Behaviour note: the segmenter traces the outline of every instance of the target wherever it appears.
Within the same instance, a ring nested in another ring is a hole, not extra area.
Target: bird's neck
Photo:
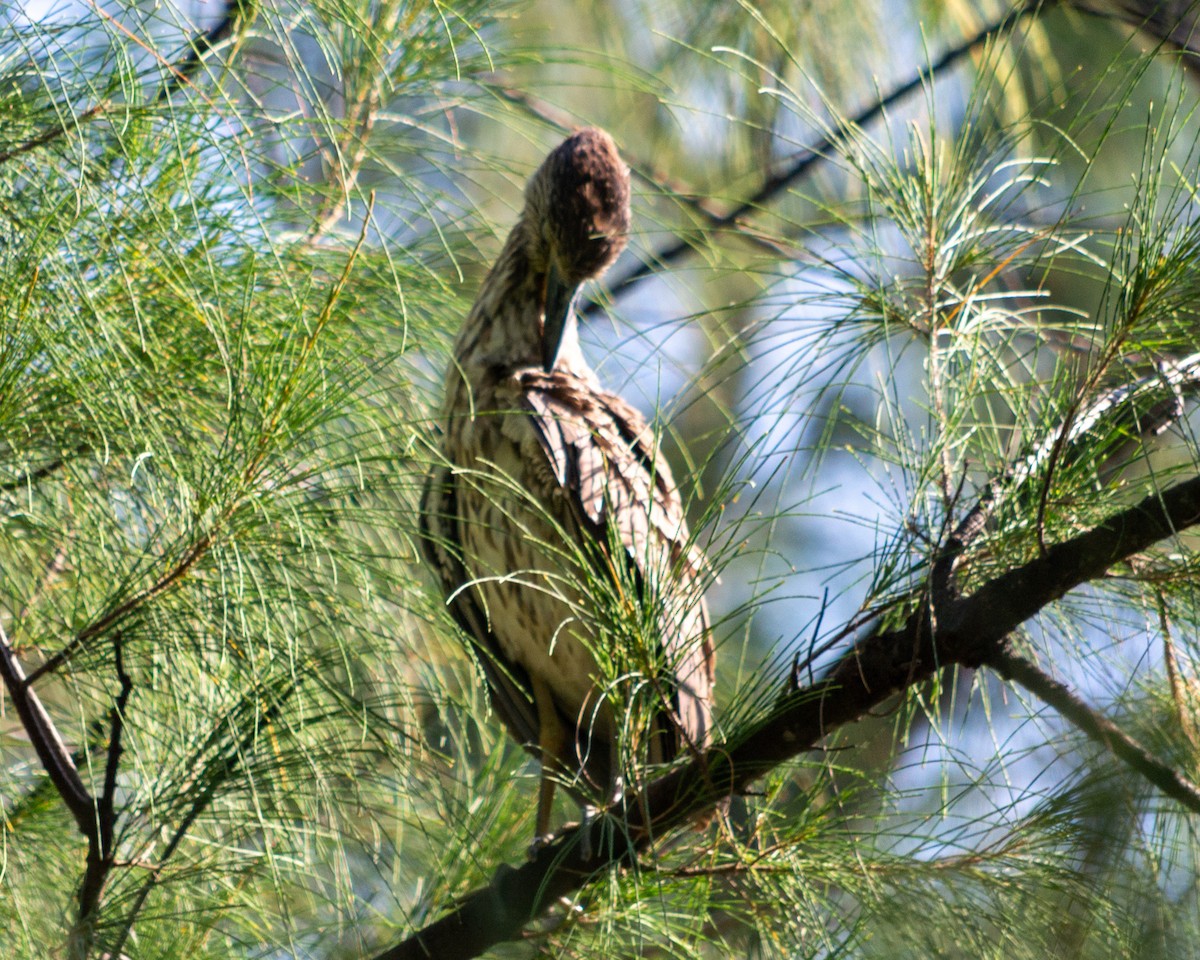
[[[455,344],[454,357],[460,368],[514,369],[541,366],[545,303],[546,267],[536,268],[527,250],[527,240],[522,225],[518,224],[511,233],[499,257],[481,285],[480,291]],[[565,368],[582,375],[590,372],[580,350],[577,323],[572,314],[563,332],[556,368]]]

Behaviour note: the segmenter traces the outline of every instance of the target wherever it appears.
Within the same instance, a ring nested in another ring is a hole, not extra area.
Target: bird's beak
[[[548,269],[544,315],[542,354],[544,368],[547,373],[552,371],[558,356],[567,326],[570,321],[578,291],[578,285],[568,285],[552,262]]]

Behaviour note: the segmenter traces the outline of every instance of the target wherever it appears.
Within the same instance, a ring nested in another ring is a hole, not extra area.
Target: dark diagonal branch
[[[45,771],[83,834],[90,839],[97,833],[94,803],[79,774],[78,770],[57,729],[34,690],[28,684],[22,667],[16,657],[2,624],[0,624],[0,672],[17,715]]]
[[[52,475],[69,462],[71,458],[87,453],[90,448],[88,444],[77,444],[72,450],[14,478],[0,483],[0,492],[7,493],[24,490],[32,487],[42,480]]]
[[[100,636],[145,604],[172,588],[182,580],[197,562],[205,556],[214,543],[211,534],[205,534],[198,539],[175,565],[153,584],[117,605],[83,628],[60,649],[34,670],[24,682],[25,687],[30,687],[45,675],[58,669],[70,659],[91,640]]]
[[[770,715],[744,736],[714,748],[701,758],[650,784],[642,797],[630,797],[621,815],[567,831],[520,868],[501,867],[490,884],[465,898],[455,910],[379,956],[375,960],[451,960],[471,957],[515,936],[548,905],[578,889],[593,877],[632,858],[664,832],[708,812],[721,798],[743,790],[777,765],[815,746],[828,732],[865,715],[898,691],[925,680],[947,665],[994,665],[999,672],[1010,671],[1018,682],[1036,684],[1007,650],[1007,636],[1018,626],[1077,586],[1099,577],[1115,565],[1200,522],[1200,478],[1194,478],[1149,497],[991,581],[968,597],[951,599],[939,607],[935,631],[929,603],[918,606],[901,626],[858,641],[823,680],[801,691],[786,690]],[[1096,738],[1190,809],[1200,813],[1200,792],[1176,775],[1163,776],[1163,766],[1123,734],[1115,735],[1101,725]],[[1085,707],[1063,714],[1086,729],[1095,716]],[[1052,693],[1065,706],[1071,702],[1064,687]],[[583,830],[593,831],[589,844],[581,843]]]
[[[1042,0],[1027,0],[1000,19],[986,26],[945,53],[879,99],[817,143],[798,152],[781,168],[767,176],[749,197],[719,216],[707,217],[703,228],[683,235],[636,266],[607,284],[610,295],[620,295],[641,280],[694,251],[712,232],[724,229],[744,230],[738,222],[744,217],[759,211],[808,174],[811,169],[853,136],[853,132],[871,123],[900,101],[921,90],[930,79],[969,55],[994,36],[1013,27],[1022,19],[1050,5]],[[590,301],[579,310],[582,315],[590,315],[601,309],[598,301]]]
[[[70,132],[84,123],[101,115],[112,105],[106,101],[102,101],[86,109],[66,122],[48,127],[41,133],[0,153],[0,165],[54,141]]]
[[[156,99],[161,103],[183,86],[190,84],[207,56],[219,45],[232,37],[249,23],[256,13],[258,0],[227,0],[223,17],[208,30],[197,35],[189,41],[189,51],[174,64],[167,64],[171,74],[164,82]]]
[[[1184,778],[1173,768],[1159,760],[1107,717],[1093,709],[1068,687],[1042,670],[1037,665],[1008,649],[1001,649],[988,656],[987,664],[1005,679],[1019,684],[1054,709],[1093,740],[1105,747],[1165,794],[1194,812],[1200,812],[1200,791],[1195,784]]]
[[[0,492],[10,492],[27,488],[55,472],[64,465],[66,459],[61,457],[50,461],[37,468],[29,471],[14,479],[0,483]]]

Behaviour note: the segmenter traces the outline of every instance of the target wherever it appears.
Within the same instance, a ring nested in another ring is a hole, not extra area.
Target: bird
[[[690,541],[682,499],[653,433],[640,413],[617,394],[603,389],[580,349],[576,306],[582,284],[603,274],[625,247],[631,219],[629,173],[610,135],[595,127],[574,132],[552,151],[528,181],[521,214],[482,285],[452,348],[440,421],[440,446],[426,480],[420,511],[424,557],[482,668],[494,712],[514,738],[542,762],[534,840],[548,838],[556,781],[589,809],[597,793],[608,803],[620,799],[624,778],[616,743],[628,725],[630,688],[650,692],[639,756],[654,764],[685,754],[700,756],[712,733],[714,650],[702,591],[707,569],[702,551]]]

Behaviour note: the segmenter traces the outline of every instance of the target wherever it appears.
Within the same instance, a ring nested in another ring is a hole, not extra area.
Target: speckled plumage
[[[602,273],[623,249],[629,221],[629,175],[607,133],[583,129],[555,149],[529,181],[523,213],[483,286],[456,342],[443,411],[442,460],[431,473],[422,506],[426,553],[458,623],[477,646],[496,711],[512,734],[547,763],[557,761],[567,776],[578,774],[590,785],[577,793],[612,789],[612,751],[617,718],[598,684],[599,671],[592,650],[611,633],[596,629],[580,563],[608,579],[614,594],[636,581],[642,601],[656,604],[658,651],[642,663],[662,697],[646,746],[650,761],[667,761],[687,745],[702,747],[710,736],[713,651],[698,582],[702,557],[690,546],[679,493],[642,417],[619,397],[601,388],[579,350],[572,310],[561,327],[552,321],[581,282]],[[538,832],[545,831],[550,793],[544,788],[538,816]]]

